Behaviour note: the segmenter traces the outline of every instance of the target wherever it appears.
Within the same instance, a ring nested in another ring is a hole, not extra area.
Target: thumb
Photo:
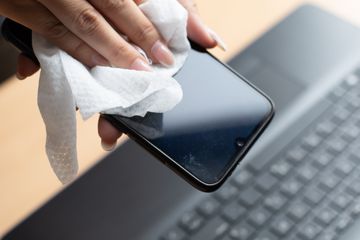
[[[202,46],[206,48],[212,48],[218,45],[221,49],[225,50],[226,48],[225,44],[217,34],[203,23],[199,15],[196,3],[192,0],[178,0],[188,12],[188,19],[187,30],[189,38]]]
[[[32,75],[38,71],[40,67],[29,58],[27,57],[23,54],[19,54],[17,62],[17,71],[16,75],[19,80],[22,80]]]

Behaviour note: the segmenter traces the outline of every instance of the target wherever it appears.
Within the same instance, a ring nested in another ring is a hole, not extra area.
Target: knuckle
[[[87,66],[92,67],[94,66],[92,60],[90,56],[91,56],[94,54],[90,48],[88,47],[86,43],[82,42],[77,42],[79,43],[74,44],[73,48],[69,52],[73,57]]]
[[[197,13],[198,11],[198,7],[196,2],[195,1],[191,1],[189,4],[188,11],[191,13]]]
[[[81,42],[82,43],[77,44],[73,50],[72,56],[78,60],[79,61],[86,65],[86,66],[93,67],[93,65],[92,60],[90,56],[91,56],[91,51],[89,51],[88,47],[85,43]]]
[[[82,42],[80,42],[74,45],[72,51],[71,49],[71,53],[76,59],[80,60],[78,59],[81,58],[83,50],[85,46],[86,45]]]
[[[100,21],[99,16],[95,9],[91,8],[87,8],[80,12],[74,21],[75,27],[81,34],[89,35],[93,35],[96,31],[100,25]]]
[[[137,42],[141,43],[147,41],[147,40],[152,38],[157,35],[157,32],[155,28],[151,23],[147,23],[138,29],[139,30],[135,32],[134,38],[135,38]]]
[[[132,52],[127,46],[123,45],[116,48],[111,52],[109,57],[110,61],[110,62],[119,67],[126,67],[137,58],[137,55]]]
[[[198,12],[198,8],[197,4],[195,0],[179,0],[181,4],[185,7],[188,12],[192,13],[196,13]]]
[[[44,28],[43,31],[44,31],[43,35],[48,38],[53,39],[60,39],[64,37],[68,32],[68,30],[61,22],[55,21],[51,21],[53,22],[48,22],[44,24]]]
[[[118,11],[125,8],[126,4],[127,4],[127,0],[102,0],[101,3],[101,7],[105,10],[115,11],[114,10]]]
[[[119,62],[123,59],[125,55],[126,56],[129,51],[125,45],[120,45],[115,48],[110,52],[109,57],[112,61]]]

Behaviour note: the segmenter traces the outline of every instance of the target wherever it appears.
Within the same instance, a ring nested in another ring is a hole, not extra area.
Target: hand
[[[138,70],[151,70],[150,66],[140,54],[117,33],[120,32],[128,36],[134,43],[142,48],[153,61],[165,65],[171,65],[173,60],[172,54],[162,42],[161,37],[152,23],[148,20],[137,6],[141,0],[51,0],[1,0],[0,5],[0,15],[8,17],[26,26],[40,34],[77,59],[90,67],[97,65],[110,65]],[[207,48],[218,46],[224,49],[224,45],[217,35],[202,23],[193,0],[178,0],[189,11],[188,30],[189,38]],[[98,130],[104,149],[111,150],[114,146],[121,133],[104,119],[99,117]],[[18,58],[17,77],[22,80],[34,73],[40,68],[24,55],[20,54]]]

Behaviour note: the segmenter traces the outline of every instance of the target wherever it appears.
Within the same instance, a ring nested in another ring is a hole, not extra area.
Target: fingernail
[[[168,67],[174,64],[174,60],[173,55],[169,49],[160,41],[159,40],[155,42],[155,43],[151,49],[151,51],[154,57],[163,65]]]
[[[144,57],[144,58],[149,65],[153,64],[152,63],[152,60],[146,55],[145,51],[136,45],[134,44],[131,45]]]
[[[115,148],[116,144],[116,142],[112,144],[105,143],[104,141],[101,141],[101,145],[104,150],[107,151],[111,151]]]
[[[94,64],[94,66],[108,66],[109,64],[109,62],[102,56],[97,54],[93,56],[92,59],[92,60]]]
[[[228,50],[227,49],[227,47],[225,43],[216,32],[215,33],[212,29],[208,28],[208,32],[211,38],[216,42],[218,47],[224,51]]]
[[[145,61],[140,58],[136,58],[138,59],[135,59],[133,63],[130,65],[130,69],[142,71],[152,71],[152,69]]]
[[[22,75],[18,72],[16,72],[16,76],[19,80],[23,80],[27,77]]]

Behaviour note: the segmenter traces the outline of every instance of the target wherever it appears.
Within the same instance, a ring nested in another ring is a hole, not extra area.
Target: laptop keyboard
[[[211,240],[215,239],[224,240],[273,240],[277,239],[308,240],[335,240],[360,216],[360,155],[360,74],[356,72],[349,76],[327,96],[333,104],[301,134],[288,144],[285,150],[269,161],[261,158],[254,159],[233,174],[229,181],[216,192],[204,198],[193,208],[184,213],[178,221],[159,239],[164,240]]]

